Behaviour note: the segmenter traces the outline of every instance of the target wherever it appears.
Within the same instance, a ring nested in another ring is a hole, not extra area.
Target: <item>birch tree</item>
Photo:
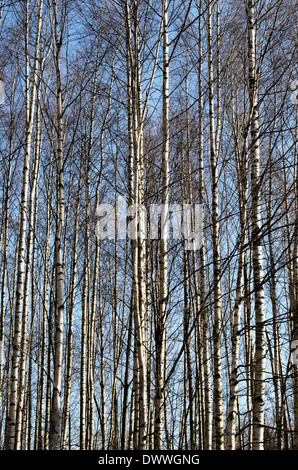
[[[265,390],[265,371],[266,355],[265,332],[265,314],[263,276],[262,245],[261,231],[260,172],[259,123],[258,100],[258,82],[256,56],[256,32],[254,2],[248,0],[247,5],[248,45],[249,75],[249,87],[251,118],[251,161],[252,227],[253,260],[254,280],[255,310],[256,333],[255,348],[256,346],[255,365],[255,387],[253,401],[253,417],[254,421],[253,434],[253,449],[261,451],[264,447],[264,412]]]
[[[64,312],[64,274],[62,236],[63,238],[64,214],[65,207],[64,192],[64,175],[63,177],[64,145],[63,102],[61,72],[61,51],[63,35],[63,31],[59,27],[58,7],[55,0],[52,5],[53,9],[54,58],[56,75],[56,99],[57,121],[57,177],[56,181],[57,193],[56,227],[55,240],[55,263],[56,285],[55,335],[55,340],[54,383],[51,410],[50,449],[55,450],[59,449],[61,444],[61,405],[63,353]]]
[[[34,118],[37,81],[39,52],[39,45],[41,30],[41,22],[42,2],[39,3],[38,26],[37,26],[33,69],[30,78],[29,49],[29,3],[27,0],[25,8],[25,49],[26,71],[25,81],[26,89],[26,136],[22,183],[22,192],[20,204],[18,254],[18,268],[14,325],[12,367],[11,375],[10,402],[9,414],[7,417],[6,440],[6,448],[12,450],[18,446],[20,442],[16,442],[16,426],[18,397],[19,373],[22,321],[22,310],[24,298],[25,245],[27,224],[27,209],[29,182],[29,170],[31,162],[31,147]]]

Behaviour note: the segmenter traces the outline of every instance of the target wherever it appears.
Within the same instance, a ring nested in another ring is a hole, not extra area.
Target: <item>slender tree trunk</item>
[[[203,232],[202,237],[202,243],[199,252],[199,280],[201,305],[202,327],[203,356],[204,378],[204,412],[203,435],[203,448],[206,450],[211,450],[212,444],[211,396],[210,375],[209,339],[208,337],[209,331],[208,319],[209,317],[206,302],[206,275],[205,246],[205,237]],[[203,116],[204,106],[203,83],[203,51],[202,28],[202,19],[203,7],[201,1],[199,13],[199,55],[200,53],[198,82],[199,88],[199,129],[198,138],[199,152],[198,156],[199,160],[198,164],[199,168],[199,203],[204,207],[205,186],[204,173],[204,144],[203,137],[204,127]]]
[[[37,194],[37,188],[39,173],[41,148],[42,140],[40,128],[40,111],[38,106],[36,114],[36,133],[34,159],[32,175],[31,189],[29,202],[28,213],[29,213],[27,251],[25,280],[24,289],[23,310],[22,329],[21,352],[19,376],[19,399],[17,412],[16,433],[16,437],[15,448],[20,450],[21,446],[22,420],[23,420],[24,406],[26,404],[26,400],[25,396],[26,390],[27,364],[28,362],[28,338],[29,309],[30,279],[33,275],[34,271],[34,264],[32,263],[33,253],[34,235],[36,211],[36,207],[33,206],[38,204],[36,200]],[[40,85],[39,83],[37,92],[38,100],[40,96]],[[33,307],[31,312],[34,312]]]
[[[85,181],[85,217],[86,221],[85,226],[85,247],[84,252],[83,275],[82,306],[81,335],[81,357],[80,380],[80,450],[86,450],[87,420],[87,325],[89,305],[89,266],[88,268],[89,260],[89,232],[90,234],[89,224],[90,212],[89,214],[90,194],[90,172],[89,161],[86,162]],[[82,160],[84,160],[84,156],[82,154]],[[82,151],[84,154],[84,145]]]
[[[221,266],[219,248],[219,232],[218,209],[218,148],[216,140],[214,112],[214,79],[213,64],[212,41],[212,14],[211,1],[208,1],[208,53],[209,75],[209,106],[210,128],[210,144],[211,160],[212,182],[212,234],[213,256],[213,273],[214,295],[214,324],[213,328],[214,356],[214,393],[213,397],[214,415],[215,447],[218,451],[223,449],[223,403],[222,386],[221,341],[221,323],[222,311],[221,288]],[[220,96],[217,96],[218,101]]]
[[[167,239],[168,237],[167,229],[168,225],[169,184],[169,68],[168,45],[168,29],[167,0],[163,0],[163,79],[163,136],[162,159],[162,202],[164,211],[161,218],[161,232],[159,262],[159,307],[157,315],[156,328],[156,374],[155,379],[156,383],[155,388],[155,419],[154,442],[154,448],[159,451],[163,446],[163,419],[165,403],[165,381],[166,373],[165,369],[166,359],[166,317],[168,273]]]
[[[11,190],[12,157],[14,149],[13,120],[14,93],[15,87],[15,78],[12,84],[12,92],[10,108],[10,113],[11,117],[9,137],[9,150],[8,165],[6,173],[6,183],[5,194],[3,204],[3,266],[1,288],[0,335],[0,399],[1,401],[4,387],[3,367],[4,359],[4,334],[6,298],[6,292],[8,276],[8,267],[7,263],[8,251],[9,223],[10,202]]]
[[[136,368],[134,372],[135,390],[138,398],[135,402],[135,434],[134,446],[141,450],[146,448],[147,444],[146,416],[147,408],[147,376],[146,357],[144,345],[145,297],[146,299],[145,284],[145,249],[144,232],[145,228],[142,215],[139,213],[139,232],[137,229],[136,223],[134,223],[134,235],[132,241],[133,285],[133,302],[136,356],[137,360]],[[139,32],[139,1],[135,0],[133,7],[134,25],[134,50],[132,54],[130,20],[130,14],[128,6],[128,2],[126,2],[126,20],[128,35],[128,41],[130,60],[129,66],[132,68],[132,83],[133,113],[134,161],[135,165],[134,184],[135,191],[133,204],[144,204],[144,187],[143,134],[143,120],[140,59]]]
[[[64,306],[64,272],[62,243],[64,220],[64,208],[65,204],[64,197],[64,158],[63,103],[61,77],[60,55],[62,43],[62,32],[59,38],[58,31],[58,16],[56,0],[53,3],[55,48],[56,86],[57,128],[57,139],[58,143],[57,154],[57,202],[56,223],[55,246],[56,295],[55,324],[55,340],[54,349],[55,353],[54,362],[54,382],[51,411],[50,446],[51,451],[60,449],[61,443],[61,393],[63,357]]]
[[[256,347],[255,364],[255,386],[253,400],[253,417],[254,421],[253,432],[253,450],[264,450],[264,411],[265,389],[265,370],[266,354],[265,331],[265,311],[263,277],[262,243],[261,232],[261,200],[260,175],[259,123],[258,108],[258,97],[256,67],[256,31],[254,5],[254,0],[248,0],[247,5],[248,45],[249,73],[249,88],[251,112],[251,172],[252,214],[252,233],[253,255],[254,288],[255,298]]]
[[[78,255],[77,250],[79,222],[79,210],[81,202],[82,166],[81,163],[80,171],[80,175],[78,183],[78,191],[76,203],[73,234],[72,257],[71,284],[70,289],[70,297],[68,309],[69,312],[68,317],[67,351],[65,374],[65,392],[62,417],[61,448],[62,450],[66,450],[67,444],[67,438],[70,415],[70,403],[72,383],[73,344],[73,327],[76,291],[77,273]]]
[[[5,447],[10,450],[15,449],[16,425],[18,400],[19,372],[21,342],[22,324],[22,310],[24,298],[25,249],[27,222],[27,207],[29,183],[29,173],[31,154],[31,145],[33,128],[38,66],[38,48],[41,31],[41,22],[42,0],[39,5],[39,18],[36,38],[35,57],[31,80],[32,85],[30,91],[29,66],[29,1],[26,2],[25,39],[26,71],[26,139],[22,183],[22,188],[20,205],[19,228],[18,253],[17,283],[16,290],[16,298],[13,339],[13,350],[10,389],[10,400],[9,413],[7,417],[6,436],[6,442]]]
[[[247,234],[247,155],[247,146],[248,132],[244,137],[242,152],[240,152],[240,144],[239,139],[240,133],[238,128],[234,129],[235,138],[235,151],[237,171],[238,194],[239,200],[240,227],[239,248],[239,261],[236,286],[236,294],[234,307],[231,313],[232,351],[231,365],[230,388],[230,395],[228,412],[227,433],[227,448],[234,451],[236,447],[236,423],[237,425],[236,415],[238,411],[239,402],[238,395],[238,385],[239,381],[238,372],[239,362],[240,330],[241,311],[243,291],[244,264],[245,258],[245,246]],[[237,97],[233,103],[233,119],[236,124],[236,121]]]

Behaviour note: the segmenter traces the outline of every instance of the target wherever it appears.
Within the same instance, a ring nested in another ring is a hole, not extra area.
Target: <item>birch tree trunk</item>
[[[61,450],[66,450],[68,429],[70,414],[70,406],[72,378],[73,348],[73,329],[74,315],[76,291],[78,255],[77,250],[78,240],[79,218],[79,210],[81,202],[82,169],[82,163],[80,169],[80,174],[78,182],[78,191],[75,210],[74,229],[74,233],[72,249],[72,264],[71,277],[70,296],[68,310],[68,324],[67,345],[67,349],[64,386],[65,390],[62,418],[61,445]]]
[[[208,40],[208,55],[209,77],[209,104],[210,136],[211,167],[212,175],[212,234],[213,256],[213,272],[214,294],[214,325],[213,329],[214,357],[214,395],[213,399],[214,413],[215,446],[216,450],[223,450],[223,410],[221,348],[221,323],[222,311],[221,288],[221,266],[219,248],[219,235],[218,206],[218,150],[216,134],[218,135],[219,127],[217,127],[217,134],[215,130],[214,105],[214,78],[212,34],[212,14],[211,1],[208,1],[208,26],[207,30]],[[216,99],[219,100],[219,95]]]
[[[85,181],[85,218],[86,220],[85,225],[84,240],[85,244],[84,251],[83,274],[82,305],[81,334],[81,349],[80,386],[80,450],[86,450],[87,420],[87,326],[89,306],[89,265],[89,235],[90,231],[89,227],[90,211],[90,163],[88,159],[85,163],[84,155],[85,149],[83,144],[82,149],[82,161],[83,168],[85,167],[84,177]]]
[[[230,394],[228,415],[227,438],[227,450],[235,450],[236,446],[236,416],[238,409],[237,405],[238,403],[238,379],[239,355],[240,333],[240,322],[241,308],[242,286],[243,266],[244,252],[243,248],[244,242],[243,243],[244,235],[242,227],[241,230],[241,244],[239,258],[239,262],[237,278],[236,295],[235,303],[231,317],[234,316],[231,322],[232,338],[232,354],[231,365],[230,388]]]
[[[56,224],[55,245],[55,263],[56,285],[55,333],[55,340],[54,349],[55,353],[54,360],[54,381],[50,421],[51,419],[50,434],[50,450],[56,450],[60,449],[61,443],[61,395],[63,356],[64,307],[64,273],[62,240],[63,234],[65,201],[64,200],[64,148],[63,99],[62,94],[61,71],[60,56],[62,44],[62,36],[63,32],[58,33],[58,13],[56,0],[53,1],[54,28],[55,61],[56,77],[56,100],[57,122],[57,198]]]
[[[258,92],[256,62],[256,30],[254,4],[254,0],[247,0],[248,49],[249,71],[249,89],[251,113],[251,183],[252,205],[252,238],[255,308],[255,320],[256,328],[255,345],[256,349],[255,356],[255,383],[253,399],[253,450],[264,450],[264,416],[265,382],[266,349],[265,336],[265,311],[263,277],[263,259],[261,231],[261,199],[260,176],[259,122],[258,103]]]
[[[31,146],[34,118],[38,68],[38,52],[39,40],[41,32],[41,24],[42,0],[39,2],[39,18],[36,36],[35,57],[31,79],[29,76],[30,71],[29,58],[29,1],[26,2],[25,37],[26,77],[26,139],[22,181],[22,189],[20,205],[19,226],[18,255],[16,298],[14,325],[12,364],[10,388],[10,400],[9,413],[7,417],[6,432],[6,442],[5,447],[9,450],[13,450],[17,444],[16,439],[16,425],[18,400],[19,372],[21,342],[22,324],[22,312],[24,297],[25,248],[27,224],[27,207],[29,183],[29,173],[31,154]],[[32,85],[30,90],[30,80]]]
[[[36,196],[39,170],[41,146],[41,138],[39,126],[40,113],[38,109],[36,114],[37,122],[35,146],[33,170],[31,188],[28,211],[29,219],[27,250],[26,263],[26,268],[24,288],[23,313],[22,326],[21,353],[19,376],[19,399],[17,412],[16,433],[16,438],[15,449],[21,449],[21,442],[22,424],[24,417],[24,412],[26,385],[27,367],[29,350],[28,349],[28,333],[29,309],[30,279],[34,270],[34,265],[32,262],[33,254],[34,222],[35,210],[34,205]]]
[[[243,284],[245,259],[247,236],[247,194],[248,190],[247,169],[247,158],[248,130],[243,136],[243,146],[241,151],[240,131],[237,126],[237,121],[238,93],[235,89],[235,99],[232,105],[232,110],[235,140],[235,153],[237,173],[240,224],[239,247],[239,256],[235,302],[231,316],[232,347],[231,362],[230,393],[227,428],[227,449],[231,450],[235,450],[236,446],[236,415],[238,411],[238,386],[239,382],[238,371],[239,363],[240,329],[241,311],[243,295]]]
[[[203,450],[211,450],[212,444],[212,423],[210,373],[209,341],[208,334],[209,330],[208,319],[208,314],[206,294],[206,274],[205,245],[205,235],[203,232],[202,237],[201,246],[199,252],[199,275],[200,297],[200,306],[202,318],[203,365],[204,369],[204,406],[203,439]],[[201,1],[199,12],[199,64],[198,77],[199,99],[199,122],[198,141],[199,193],[199,202],[204,208],[205,196],[204,161],[204,105],[203,82],[203,55],[202,20],[203,6]]]
[[[134,372],[135,390],[138,398],[135,402],[135,433],[134,446],[142,450],[146,448],[147,442],[146,420],[147,404],[147,376],[146,357],[144,345],[145,298],[146,297],[145,284],[145,258],[144,225],[141,214],[139,218],[139,232],[135,223],[132,244],[133,284],[133,305],[134,317],[136,357],[137,361]],[[139,1],[135,0],[133,6],[134,32],[133,30],[134,46],[134,51],[132,47],[130,17],[130,11],[128,1],[126,3],[126,25],[128,38],[129,56],[129,66],[132,71],[132,112],[134,152],[134,204],[144,204],[144,188],[143,184],[144,172],[143,149],[143,117],[142,100],[141,77],[139,33]]]
[[[14,106],[15,80],[16,76],[13,77],[10,107],[10,118],[9,149],[8,166],[6,172],[6,187],[4,197],[3,206],[3,268],[1,285],[0,328],[0,399],[1,401],[4,387],[3,372],[4,354],[5,310],[6,296],[7,280],[9,279],[8,274],[8,267],[7,263],[8,253],[9,220],[10,206],[10,199],[12,186],[11,182],[12,166],[12,158],[14,150],[14,135],[12,131],[14,123],[13,110]],[[1,14],[2,12],[2,6],[1,8]]]
[[[167,0],[163,0],[162,8],[163,22],[163,135],[162,158],[162,202],[164,211],[161,217],[161,232],[159,262],[159,310],[157,315],[156,328],[156,374],[155,379],[156,383],[155,388],[155,419],[154,442],[154,448],[158,450],[162,449],[163,443],[163,418],[165,403],[165,382],[166,372],[165,368],[166,360],[166,320],[167,314],[166,310],[167,302],[168,276],[167,240],[168,236],[167,232],[169,213],[168,214],[169,194],[169,68],[168,45],[168,7]]]

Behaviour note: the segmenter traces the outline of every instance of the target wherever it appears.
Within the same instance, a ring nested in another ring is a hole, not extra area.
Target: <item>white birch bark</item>
[[[40,111],[38,107],[36,114],[36,134],[34,158],[31,187],[28,210],[28,238],[27,247],[26,268],[24,288],[24,294],[22,320],[22,329],[21,354],[19,376],[19,399],[17,413],[15,449],[21,449],[21,444],[22,424],[24,417],[24,412],[26,385],[28,354],[28,341],[29,305],[30,283],[34,264],[32,262],[33,255],[34,221],[35,212],[34,205],[36,197],[39,172],[41,147],[42,143],[42,138],[40,128]],[[40,97],[40,84],[37,91],[37,96]]]
[[[215,449],[219,450],[223,450],[223,405],[222,384],[221,331],[222,302],[221,297],[221,268],[219,248],[219,232],[218,209],[218,148],[215,128],[214,107],[214,85],[212,33],[212,14],[211,1],[208,1],[208,26],[207,30],[208,42],[209,91],[209,107],[210,129],[210,144],[211,160],[212,182],[212,234],[213,256],[213,273],[214,295],[214,325],[213,329],[214,357],[214,394],[213,398],[214,416]]]
[[[199,252],[199,274],[200,296],[200,306],[202,314],[203,365],[204,369],[204,399],[203,448],[206,450],[211,450],[212,444],[212,424],[211,395],[210,376],[209,335],[208,312],[206,304],[206,280],[205,239],[204,232],[202,235],[202,243]],[[203,6],[201,1],[199,12],[199,68],[198,72],[199,98],[199,124],[198,147],[199,185],[199,203],[204,206],[205,196],[204,161],[204,124],[203,119],[204,105],[203,82],[203,55],[202,20]]]
[[[134,314],[135,342],[137,363],[135,365],[136,368],[134,372],[135,392],[138,398],[135,402],[135,427],[134,446],[141,450],[146,448],[147,444],[146,418],[147,404],[147,394],[146,357],[144,345],[144,332],[146,288],[145,287],[145,243],[141,236],[136,237],[137,231],[137,227],[135,227],[135,240],[132,240],[133,288],[133,299],[132,306]],[[134,22],[134,51],[132,47],[130,17],[130,11],[128,1],[126,3],[126,15],[127,41],[129,56],[129,66],[132,72],[132,112],[134,155],[134,204],[142,204],[144,201],[144,184],[143,180],[144,176],[143,145],[143,117],[142,100],[141,77],[139,35],[139,2],[135,1],[133,6]],[[145,228],[141,222],[139,229],[142,233]]]
[[[12,162],[12,157],[14,149],[14,142],[13,133],[10,131],[9,140],[9,152],[6,182],[6,188],[4,196],[3,223],[3,268],[1,286],[0,327],[0,399],[2,399],[3,388],[4,384],[3,372],[4,352],[4,334],[6,294],[6,290],[8,277],[7,256],[8,256],[8,245],[9,225],[10,199],[12,186],[11,182]],[[12,88],[10,110],[11,121],[10,125],[12,128],[13,122],[14,96],[15,86],[15,76],[12,83]]]
[[[159,310],[157,315],[156,328],[156,349],[155,404],[154,448],[158,450],[162,449],[163,443],[163,418],[165,403],[165,382],[166,372],[165,368],[166,360],[166,316],[168,275],[167,238],[168,238],[167,227],[169,196],[169,68],[168,45],[168,16],[167,11],[168,7],[167,0],[163,0],[162,10],[163,20],[163,135],[162,158],[162,203],[165,210],[164,216],[161,220],[161,231],[159,261]]]
[[[258,100],[258,91],[256,69],[256,30],[254,4],[254,0],[248,0],[247,5],[248,47],[249,73],[249,88],[251,112],[251,180],[252,206],[252,239],[255,306],[255,320],[256,328],[255,345],[256,349],[255,354],[255,370],[253,404],[253,450],[264,450],[264,415],[265,393],[265,376],[266,354],[265,331],[265,311],[263,277],[263,260],[261,232],[261,217],[260,164],[259,131]]]
[[[29,173],[31,154],[31,146],[34,116],[38,68],[38,48],[41,31],[41,24],[42,0],[39,5],[39,18],[36,38],[35,57],[31,80],[29,76],[30,71],[29,60],[29,1],[26,2],[25,39],[26,71],[26,137],[25,152],[23,170],[21,198],[20,204],[19,227],[18,254],[16,297],[13,342],[13,351],[12,360],[10,398],[9,413],[7,417],[6,438],[5,447],[10,450],[15,449],[16,425],[18,398],[19,372],[22,324],[22,312],[24,297],[25,250],[27,222],[27,211],[29,180]],[[32,85],[30,90],[30,80]]]
[[[54,347],[55,353],[54,368],[53,391],[51,408],[50,445],[50,450],[56,450],[60,449],[61,443],[61,406],[63,351],[64,311],[64,271],[62,243],[64,220],[64,210],[65,206],[64,195],[64,137],[63,106],[60,55],[62,44],[62,33],[58,34],[58,13],[56,0],[53,0],[54,29],[55,60],[56,78],[56,99],[57,121],[57,200],[55,248],[56,296],[55,325],[55,342]]]

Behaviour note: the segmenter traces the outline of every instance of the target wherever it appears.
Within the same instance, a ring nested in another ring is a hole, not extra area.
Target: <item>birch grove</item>
[[[0,1],[0,124],[1,141],[0,192],[0,449],[9,450],[298,450],[298,91],[297,60],[298,14],[295,0],[189,0],[185,1],[125,0],[46,0],[10,2]]]

